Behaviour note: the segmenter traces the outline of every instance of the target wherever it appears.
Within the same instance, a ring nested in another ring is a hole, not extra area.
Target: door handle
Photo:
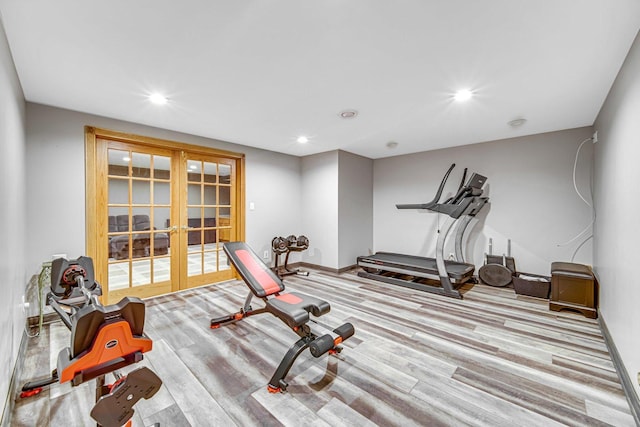
[[[178,231],[178,227],[174,225],[169,227],[165,230],[161,230],[163,231],[170,232],[168,233],[173,233]]]

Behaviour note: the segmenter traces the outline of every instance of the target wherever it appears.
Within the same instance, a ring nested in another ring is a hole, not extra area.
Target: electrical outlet
[[[270,258],[269,257],[269,251],[265,250],[263,254],[263,258],[266,259]]]
[[[454,253],[449,253],[449,258],[447,259],[451,260],[455,260],[455,256]]]
[[[594,144],[598,142],[598,131],[593,132],[592,141]]]
[[[27,315],[29,311],[30,303],[26,301],[26,299],[24,295],[22,297],[22,309],[23,313],[25,316]]]

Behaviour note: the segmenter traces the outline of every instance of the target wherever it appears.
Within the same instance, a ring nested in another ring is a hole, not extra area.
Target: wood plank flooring
[[[634,426],[634,422],[597,322],[571,312],[549,312],[547,300],[515,295],[513,289],[476,285],[464,292],[464,300],[457,300],[360,278],[352,271],[340,275],[312,270],[309,277],[298,276],[285,278],[287,289],[312,295],[331,302],[331,312],[318,319],[321,324],[334,327],[348,321],[354,324],[357,334],[343,344],[344,350],[338,355],[315,359],[305,350],[287,376],[289,387],[285,394],[268,394],[266,386],[281,358],[298,337],[278,319],[266,313],[211,331],[209,319],[233,312],[242,305],[249,289],[240,281],[232,281],[147,300],[146,332],[154,341],[154,347],[141,364],[148,366],[165,382],[154,398],[137,403],[134,425],[147,426],[159,421],[163,426],[414,426],[558,426]],[[12,419],[12,426],[92,426],[89,414],[94,397],[93,382],[81,386],[54,385],[35,397],[17,400]],[[29,341],[22,381],[46,375],[54,368],[58,351],[68,345],[69,332],[60,322],[46,325],[40,336]]]

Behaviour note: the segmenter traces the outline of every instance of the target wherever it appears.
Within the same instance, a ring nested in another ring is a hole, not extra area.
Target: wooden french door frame
[[[187,275],[180,283],[181,289],[200,286],[211,282],[211,277],[218,277],[222,280],[232,279],[235,274],[228,262],[222,249],[221,242],[238,240],[233,225],[228,221],[239,216],[236,194],[230,190],[237,186],[237,175],[234,160],[219,156],[181,151],[181,170],[180,179],[186,180],[181,183],[180,217],[184,219],[180,227],[180,247],[186,251],[180,259],[180,271],[186,271]],[[190,274],[193,267],[202,268],[200,274]],[[207,237],[219,244],[217,248],[208,248],[211,244]],[[206,266],[216,265],[216,271],[206,272]],[[191,245],[191,233],[196,237],[197,243]],[[198,224],[191,228],[191,223],[194,218]],[[213,174],[205,173],[208,166]],[[210,219],[214,224],[206,222]]]
[[[100,204],[108,200],[104,183],[106,179],[107,155],[106,149],[100,150],[98,140],[103,139],[145,147],[162,149],[183,153],[172,164],[172,186],[174,181],[183,188],[186,183],[177,181],[187,180],[178,173],[178,161],[186,163],[187,154],[204,158],[220,158],[233,162],[235,174],[235,185],[232,190],[234,201],[233,223],[234,239],[243,241],[245,237],[245,191],[244,154],[195,145],[114,131],[86,126],[85,131],[86,239],[86,254],[94,259],[96,280],[103,284],[107,284],[105,294],[108,294],[108,223],[106,215],[98,215],[105,210]],[[170,292],[193,286],[205,284],[200,282],[187,286],[189,281],[185,272],[186,264],[182,261],[175,262],[173,256],[172,261],[172,271],[176,268],[179,280],[171,280]],[[178,241],[186,247],[187,227],[186,221],[185,224],[176,224],[181,230],[172,241]],[[186,218],[181,212],[179,218]],[[117,301],[106,301],[112,303]]]

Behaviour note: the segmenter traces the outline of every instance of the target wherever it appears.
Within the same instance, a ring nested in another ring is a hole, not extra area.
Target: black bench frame
[[[354,328],[350,323],[346,323],[332,330],[323,327],[310,318],[309,314],[318,317],[331,311],[329,303],[313,297],[293,292],[284,293],[284,282],[243,242],[230,242],[224,244],[224,250],[231,262],[250,289],[249,293],[242,308],[238,312],[211,320],[210,328],[215,329],[225,324],[237,321],[250,316],[265,313],[270,313],[282,320],[300,337],[287,351],[269,382],[267,388],[270,393],[284,392],[288,385],[284,379],[297,358],[307,347],[315,358],[327,353],[335,354],[343,349],[338,345],[354,334]],[[265,301],[265,308],[252,309],[251,302],[254,296]]]

